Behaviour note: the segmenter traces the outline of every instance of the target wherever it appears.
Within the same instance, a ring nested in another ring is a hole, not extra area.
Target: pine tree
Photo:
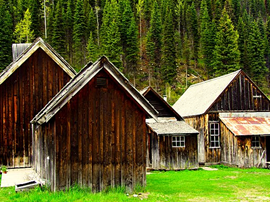
[[[77,69],[79,69],[85,64],[86,54],[86,49],[85,51],[86,45],[86,41],[85,37],[86,33],[86,26],[84,13],[83,6],[83,0],[78,0],[76,4],[74,16],[73,34],[74,48],[74,64]]]
[[[92,31],[91,33],[90,31],[90,36],[89,36],[87,48],[88,52],[88,60],[93,61],[91,62],[95,62],[98,59],[99,55],[99,49],[93,37]]]
[[[72,64],[73,64],[73,36],[72,38],[73,32],[73,26],[74,22],[73,15],[73,5],[72,0],[68,0],[66,13],[64,21],[65,21],[65,25],[66,39],[66,43],[67,51],[66,49],[68,61]]]
[[[51,43],[55,50],[58,51],[59,54],[64,57],[66,54],[65,38],[66,34],[64,28],[64,20],[62,14],[63,16],[62,6],[60,2],[61,1],[58,1],[55,10],[55,15],[53,23],[53,24],[52,43]]]
[[[162,36],[161,38],[162,31],[161,16],[158,4],[155,0],[153,7],[151,15],[150,28],[147,34],[147,42],[146,47],[147,51],[147,55],[149,62],[149,68],[150,73],[153,69],[154,71],[154,77],[159,77],[160,70],[161,56],[161,52]]]
[[[23,43],[21,42],[31,43],[34,38],[33,31],[31,30],[31,26],[32,22],[31,19],[31,15],[29,9],[27,9],[24,15],[24,18],[17,24],[15,28],[14,35],[16,39],[16,42]]]
[[[195,61],[199,60],[198,59],[199,40],[198,27],[197,13],[193,2],[190,8],[189,6],[188,13],[189,31],[189,35],[192,37],[193,41],[193,47],[192,45],[193,51],[193,56]]]
[[[172,13],[171,9],[167,8],[166,16],[167,16],[164,23],[163,31],[163,35],[162,54],[162,58],[161,75],[164,83],[167,83],[172,84],[177,74],[176,63],[175,59],[176,59],[175,47],[174,36],[173,22]]]
[[[40,32],[41,26],[41,16],[40,12],[41,8],[41,4],[39,0],[29,0],[30,10],[32,23],[31,26],[31,30],[33,30],[34,39],[35,38],[36,38],[40,36],[41,36],[41,30]]]
[[[210,21],[210,16],[209,18],[207,6],[205,0],[203,0],[201,3],[201,13],[200,20],[201,18],[200,31],[201,35],[200,39],[201,49],[200,47],[201,54],[203,58],[208,74],[212,74],[213,72],[212,66],[211,65],[213,58],[213,50],[215,46],[215,41],[213,40],[215,37],[215,23]]]
[[[261,34],[257,24],[255,20],[251,23],[250,30],[247,45],[247,54],[248,58],[249,70],[248,74],[252,77],[255,82],[260,85],[260,83],[263,79],[265,75],[268,71],[265,65],[264,54],[264,46]]]
[[[266,36],[267,40],[266,51],[265,50],[266,54],[266,67],[268,68],[268,72],[270,72],[270,16],[268,16],[266,24]]]
[[[133,74],[134,78],[135,76],[139,59],[139,55],[138,36],[138,32],[136,22],[134,17],[132,17],[129,27],[129,28],[127,31],[127,43],[126,54],[127,72]]]
[[[106,43],[103,43],[103,47],[102,50],[104,53],[116,67],[122,69],[122,63],[120,57],[121,54],[122,56],[121,39],[119,29],[119,27],[115,19],[114,18],[107,29],[107,36]]]
[[[240,65],[243,70],[247,72],[248,72],[247,68],[248,68],[247,49],[247,46],[248,36],[247,32],[248,28],[246,28],[250,25],[246,25],[243,20],[241,16],[238,21],[238,32],[239,34],[238,45],[240,53]]]
[[[229,73],[236,70],[240,68],[239,64],[240,58],[240,52],[238,48],[238,40],[239,36],[237,31],[234,28],[233,24],[226,11],[226,9],[223,9],[222,16],[219,22],[219,25],[217,29],[216,42],[214,53],[214,57],[212,65],[217,76],[224,74]]]
[[[0,30],[0,73],[12,60],[12,56],[11,58],[12,52],[11,48],[12,44],[12,29],[13,27],[12,22],[12,18],[6,6],[0,2],[0,25],[1,23]]]

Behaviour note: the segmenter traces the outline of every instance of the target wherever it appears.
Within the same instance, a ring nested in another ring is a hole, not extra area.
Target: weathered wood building
[[[34,41],[34,43],[23,48],[25,50],[21,54],[17,53],[13,55],[16,59],[0,74],[0,164],[6,165],[10,167],[26,167],[31,166],[32,140],[30,122],[31,120],[45,105],[76,73],[70,65],[45,42],[40,37]]]
[[[49,182],[52,190],[60,190],[68,188],[74,184],[90,187],[94,192],[106,189],[109,186],[125,186],[129,189],[133,189],[138,184],[144,186],[146,182],[146,145],[147,129],[145,119],[148,117],[156,118],[157,112],[149,103],[129,82],[114,65],[110,63],[106,57],[102,57],[90,67],[86,67],[71,80],[36,116],[31,122],[35,129],[33,146],[34,150],[34,168],[38,174]]]
[[[269,123],[267,117],[269,117],[270,104],[269,100],[255,84],[241,69],[232,73],[190,86],[174,105],[173,107],[185,120],[188,123],[200,132],[198,140],[199,159],[199,163],[206,164],[217,164],[222,163],[241,167],[266,166],[266,162],[270,160],[270,128],[266,127]]]
[[[183,119],[152,87],[147,87],[141,92],[146,99],[151,103],[158,112],[158,121],[147,120],[148,127],[147,150],[147,167],[154,169],[174,170],[183,169],[194,169],[199,167],[198,160],[198,153],[197,138],[198,132],[186,123]]]

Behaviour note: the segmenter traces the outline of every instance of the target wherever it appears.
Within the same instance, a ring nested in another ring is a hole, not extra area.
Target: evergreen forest
[[[46,41],[78,71],[89,61],[96,61],[101,55],[106,55],[115,66],[119,68],[130,81],[139,89],[151,85],[159,92],[168,96],[170,104],[174,102],[187,88],[191,84],[226,74],[242,68],[265,93],[269,95],[270,65],[270,0],[0,0],[0,71],[12,62],[12,43],[32,43],[36,37],[41,37]]]

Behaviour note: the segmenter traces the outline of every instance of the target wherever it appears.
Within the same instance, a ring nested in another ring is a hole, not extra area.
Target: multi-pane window
[[[173,136],[172,139],[172,147],[185,147],[185,136]]]
[[[260,146],[260,136],[253,136],[252,139],[251,146],[254,148],[259,148]]]
[[[219,148],[220,146],[220,137],[219,122],[210,122],[209,125],[210,141],[210,148]]]

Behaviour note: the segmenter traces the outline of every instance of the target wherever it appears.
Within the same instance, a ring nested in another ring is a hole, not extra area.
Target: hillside
[[[43,1],[39,0],[0,0],[0,70],[4,69],[11,61],[11,43],[19,43],[32,42],[35,38],[40,36],[50,44],[55,49],[78,71],[90,60],[95,61],[98,57],[105,55],[140,89],[150,84],[161,94],[167,94],[170,103],[174,102],[190,84],[231,72],[241,68],[254,80],[265,93],[269,95],[270,41],[270,1],[258,0],[142,0],[48,0]]]

